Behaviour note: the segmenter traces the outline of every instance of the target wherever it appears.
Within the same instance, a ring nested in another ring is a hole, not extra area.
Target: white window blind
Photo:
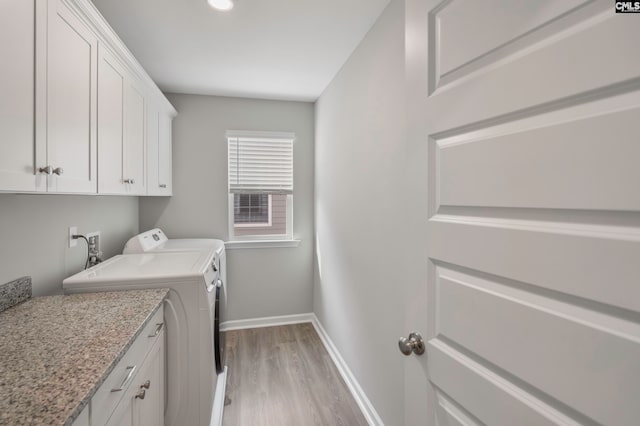
[[[265,137],[250,135],[245,136],[228,134],[228,155],[229,187],[230,193],[239,194],[293,194],[293,136]]]

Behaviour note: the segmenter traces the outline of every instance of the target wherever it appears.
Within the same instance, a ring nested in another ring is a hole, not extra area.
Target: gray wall
[[[198,237],[228,239],[228,204],[227,149],[225,134],[227,130],[276,131],[294,132],[297,138],[294,147],[294,237],[303,240],[298,248],[228,250],[228,301],[227,320],[233,320],[312,312],[313,240],[313,177],[314,105],[310,103],[257,100],[208,96],[169,94],[168,97],[179,113],[173,124],[173,198],[145,198],[140,201],[140,230],[161,227],[172,238]]]
[[[391,425],[403,424],[404,379],[403,360],[397,349],[397,338],[405,333],[403,321],[404,283],[403,233],[405,216],[403,183],[406,165],[405,140],[406,123],[404,87],[404,4],[397,0],[391,3],[316,104],[316,138],[315,209],[317,256],[314,284],[314,311],[385,423]]]
[[[406,205],[410,205],[404,227],[408,234],[402,238],[404,256],[404,285],[406,289],[407,301],[415,299],[418,303],[405,303],[405,334],[413,330],[427,332],[429,323],[426,311],[428,270],[427,222],[428,214],[428,145],[427,140],[429,122],[426,106],[428,87],[428,29],[426,24],[430,7],[422,0],[405,0],[405,13],[406,55],[405,62],[406,72],[407,118],[406,179],[407,185],[404,189],[407,199]],[[428,385],[427,374],[428,356],[412,356],[405,359],[405,392],[411,393],[405,399],[405,424],[421,424],[429,414],[426,402],[434,397],[432,386]],[[425,401],[420,405],[414,404],[413,401]]]
[[[78,226],[79,233],[101,231],[101,248],[107,258],[121,253],[126,240],[138,232],[138,197],[75,196],[65,195],[32,195],[0,194],[0,276],[0,284],[7,282],[24,275],[32,275],[34,296],[40,296],[61,293],[63,279],[82,270],[86,259],[86,244],[80,240],[75,248],[68,248],[68,226]]]

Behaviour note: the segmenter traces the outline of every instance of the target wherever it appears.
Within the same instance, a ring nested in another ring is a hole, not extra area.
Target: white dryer
[[[213,253],[213,270],[219,274],[219,279],[216,298],[216,322],[214,328],[214,337],[216,341],[215,362],[217,374],[223,373],[225,367],[224,348],[224,333],[220,333],[219,326],[224,321],[226,308],[226,288],[227,284],[226,265],[226,253],[224,241],[217,239],[169,239],[161,229],[155,228],[132,237],[125,245],[123,254],[137,254],[141,253],[203,251]]]
[[[158,253],[175,253],[196,251],[212,253],[213,257],[212,268],[218,275],[215,299],[215,312],[213,328],[214,348],[214,359],[215,371],[218,375],[217,388],[211,396],[214,400],[211,425],[221,425],[224,406],[224,397],[226,384],[225,333],[219,329],[226,316],[227,289],[226,254],[224,241],[217,239],[190,238],[186,239],[169,239],[161,229],[155,228],[132,237],[125,245],[123,254]],[[209,389],[202,384],[202,388],[200,393],[201,401],[201,406],[206,406],[209,401]],[[208,372],[211,365],[201,366]]]
[[[161,229],[155,228],[132,237],[124,246],[123,254],[132,254],[159,251],[173,252],[180,251],[207,250],[212,250],[220,252],[224,252],[224,241],[217,239],[189,238],[190,239],[169,239]]]
[[[154,252],[116,256],[64,280],[63,287],[65,293],[108,291],[156,288],[170,288],[170,293],[165,306],[165,322],[167,330],[167,365],[165,425],[177,426],[192,425],[208,426],[218,423],[219,419],[212,419],[213,399],[218,379],[214,366],[215,352],[214,334],[216,293],[221,286],[219,267],[214,265],[215,250],[185,250],[173,252]]]

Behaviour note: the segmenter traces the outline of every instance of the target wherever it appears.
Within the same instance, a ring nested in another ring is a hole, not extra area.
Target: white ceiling
[[[390,0],[237,0],[234,9],[229,12],[219,12],[208,6],[206,0],[92,0],[96,6],[163,91],[169,92],[308,101],[316,100],[351,54],[386,6]]]

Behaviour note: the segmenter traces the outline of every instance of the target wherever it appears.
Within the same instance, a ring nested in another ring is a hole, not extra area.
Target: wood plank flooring
[[[224,407],[223,426],[272,426],[340,425],[349,426],[368,425],[312,325],[307,323],[292,325],[233,331],[226,332],[226,352],[228,369],[227,398],[231,402]]]

